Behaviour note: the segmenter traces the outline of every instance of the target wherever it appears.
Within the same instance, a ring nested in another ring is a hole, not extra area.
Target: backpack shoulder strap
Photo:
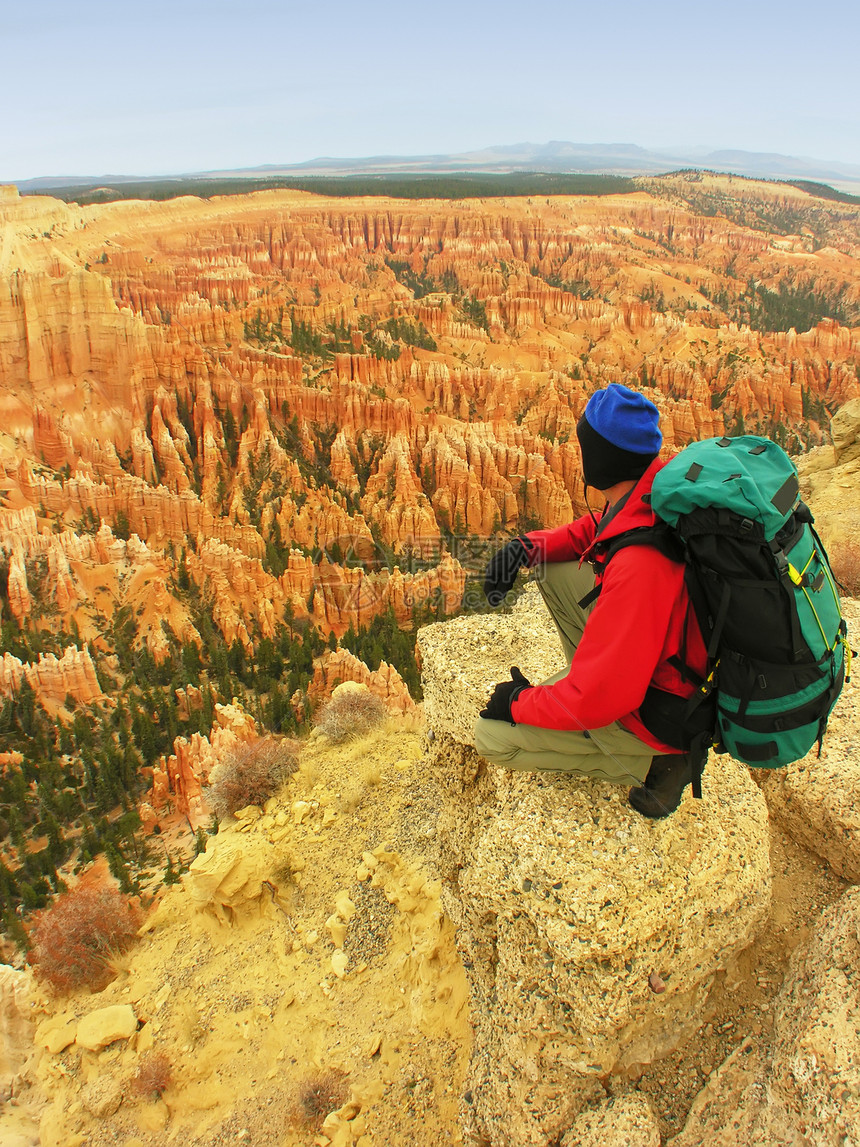
[[[595,549],[601,571],[605,570],[611,559],[621,550],[633,545],[651,546],[672,560],[680,563],[684,562],[683,545],[671,526],[663,521],[650,526],[638,527],[625,532],[604,543],[597,542]],[[581,608],[586,608],[594,602],[601,592],[602,585],[599,581],[578,603]]]

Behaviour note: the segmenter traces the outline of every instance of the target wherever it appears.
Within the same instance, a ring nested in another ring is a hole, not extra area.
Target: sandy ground
[[[399,720],[381,733],[343,749],[333,749],[314,739],[306,746],[301,773],[288,784],[277,810],[213,841],[213,855],[234,841],[248,857],[249,872],[268,871],[262,900],[250,901],[234,895],[231,909],[194,908],[181,886],[165,896],[140,944],[123,959],[119,976],[103,993],[44,1003],[45,1012],[73,1017],[116,1002],[132,1002],[145,1024],[129,1044],[117,1044],[99,1054],[72,1048],[58,1055],[42,1054],[33,1071],[35,1087],[19,1096],[19,1113],[41,1118],[42,1144],[145,1145],[181,1142],[209,1147],[229,1143],[298,1145],[314,1143],[328,1110],[348,1104],[339,1143],[458,1143],[457,1112],[470,1045],[467,983],[431,875],[420,863],[420,843],[434,827],[410,821],[408,789],[421,779],[422,735]],[[175,1079],[159,1101],[136,1099],[127,1087],[147,1049],[167,1055]],[[127,1096],[115,1115],[96,1120],[80,1105],[84,1089],[103,1079],[118,1080]],[[347,967],[341,977],[334,969],[333,916],[353,913],[341,941]],[[336,1100],[315,1113],[314,1088],[330,1087]]]

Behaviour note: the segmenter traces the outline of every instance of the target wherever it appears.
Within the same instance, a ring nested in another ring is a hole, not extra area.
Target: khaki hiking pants
[[[477,751],[490,762],[513,770],[573,772],[616,783],[641,785],[646,778],[655,750],[617,723],[589,731],[559,730],[478,718],[474,731]],[[563,679],[567,674],[591,607],[581,608],[577,602],[595,585],[591,567],[573,562],[544,563],[535,573],[538,586],[558,630],[567,664],[564,669],[541,683],[547,685]]]

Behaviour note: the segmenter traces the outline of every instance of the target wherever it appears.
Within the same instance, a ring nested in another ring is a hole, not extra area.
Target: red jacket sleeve
[[[532,531],[525,535],[534,546],[529,563],[530,567],[546,562],[557,562],[579,560],[592,544],[595,536],[596,526],[590,515],[586,514],[571,523],[556,528]]]
[[[684,569],[651,547],[632,546],[618,553],[607,567],[601,592],[591,612],[567,676],[553,685],[535,686],[523,691],[511,707],[513,721],[545,728],[573,730],[595,730],[630,715],[642,702],[664,652],[674,607],[682,592]]]

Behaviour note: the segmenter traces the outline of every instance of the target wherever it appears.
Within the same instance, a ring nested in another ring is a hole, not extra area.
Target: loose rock
[[[121,1105],[123,1097],[122,1089],[118,1081],[107,1076],[96,1080],[86,1086],[81,1095],[83,1106],[96,1118],[103,1119],[115,1113]]]
[[[83,1017],[78,1024],[76,1042],[80,1046],[90,1050],[99,1050],[118,1040],[127,1039],[137,1030],[138,1019],[131,1005],[113,1005],[96,1010]]]
[[[632,1094],[606,1101],[595,1109],[584,1112],[579,1115],[570,1129],[561,1139],[560,1147],[660,1147],[661,1140],[658,1126],[650,1107],[646,1100],[640,1096]]]

